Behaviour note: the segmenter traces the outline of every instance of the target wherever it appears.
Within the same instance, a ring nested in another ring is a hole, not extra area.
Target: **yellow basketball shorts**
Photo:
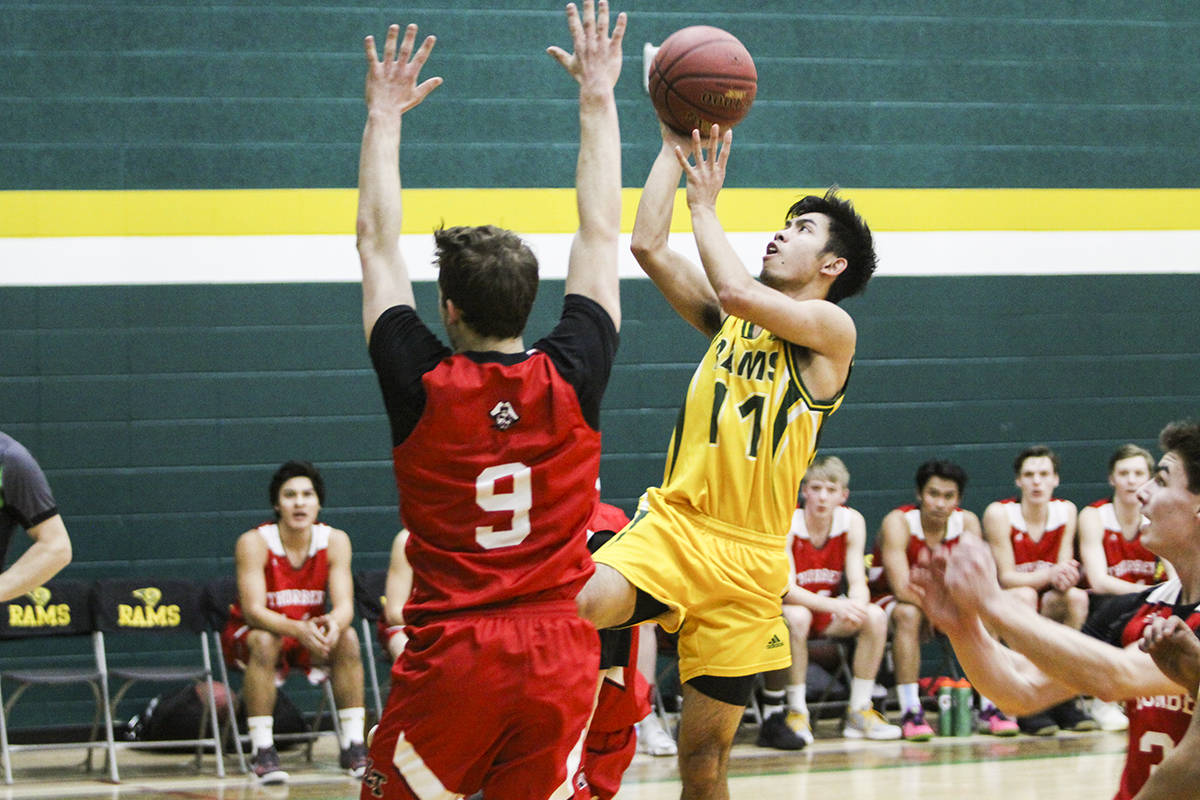
[[[788,563],[780,538],[736,529],[648,495],[643,497],[634,521],[593,555],[596,562],[612,566],[636,587],[668,606],[668,610],[654,619],[668,632],[679,632],[678,648],[680,679],[683,683],[697,676],[736,677],[790,666],[789,633],[781,611],[781,598],[787,588]]]

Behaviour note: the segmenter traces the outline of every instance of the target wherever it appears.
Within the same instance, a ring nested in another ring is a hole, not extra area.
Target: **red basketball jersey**
[[[1068,502],[1063,500],[1049,500],[1045,529],[1040,539],[1035,541],[1030,535],[1022,513],[1020,501],[1014,498],[1002,501],[1008,514],[1010,526],[1010,536],[1016,569],[1021,572],[1033,572],[1054,566],[1057,562],[1060,548],[1070,511]]]
[[[1110,499],[1103,499],[1092,503],[1090,507],[1097,509],[1104,529],[1102,541],[1105,554],[1108,574],[1119,579],[1138,584],[1147,585],[1158,582],[1159,561],[1141,542],[1141,534],[1147,522],[1144,517],[1135,537],[1131,540],[1125,538],[1116,515],[1115,507]]]
[[[297,621],[322,616],[326,610],[326,589],[329,575],[328,546],[331,528],[323,523],[313,524],[309,550],[301,567],[293,567],[288,559],[281,540],[277,523],[267,523],[254,530],[262,537],[268,548],[268,558],[264,569],[266,585],[266,607]],[[231,607],[231,619],[242,620],[241,607],[235,602]]]
[[[1152,769],[1180,742],[1192,719],[1195,702],[1187,693],[1175,695],[1162,695],[1128,700],[1125,705],[1129,720],[1127,757],[1115,800],[1128,800],[1134,797],[1148,778]],[[1121,645],[1128,646],[1140,640],[1145,626],[1155,617],[1169,617],[1178,610],[1175,605],[1180,596],[1180,584],[1176,579],[1150,590],[1141,608],[1129,619],[1122,633]],[[1193,608],[1183,619],[1194,631],[1200,628],[1200,613]]]
[[[814,593],[829,596],[835,595],[845,573],[846,545],[846,535],[849,529],[851,514],[846,506],[835,508],[828,538],[820,548],[815,546],[807,529],[804,508],[797,508],[794,513],[789,538],[794,580],[797,585]]]
[[[909,537],[906,547],[906,558],[910,568],[917,564],[922,553],[930,550],[920,519],[920,507],[910,504],[898,508],[903,514],[909,533]],[[890,594],[891,590],[888,584],[882,560],[882,536],[876,542],[872,557],[872,563],[868,573],[868,580],[872,601]],[[965,516],[962,508],[956,508],[947,519],[946,531],[940,543],[951,549],[957,545],[964,530]]]
[[[596,506],[587,525],[587,536],[599,531],[605,531],[620,532],[629,522],[628,516],[619,508],[610,504],[599,502]]]
[[[536,351],[514,364],[475,360],[467,355],[451,355],[421,377],[427,400],[412,434],[392,450],[402,516],[411,534],[406,549],[414,574],[413,594],[405,607],[405,619],[419,625],[423,615],[520,602],[573,599],[594,568],[586,546],[586,526],[599,497],[595,485],[600,455],[600,433],[587,424],[574,388],[561,377],[548,355]]]

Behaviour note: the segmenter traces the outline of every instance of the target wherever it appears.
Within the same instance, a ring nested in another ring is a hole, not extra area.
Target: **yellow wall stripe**
[[[356,199],[354,189],[255,189],[245,190],[85,191],[0,191],[0,237],[275,235],[339,234],[353,233]],[[1200,189],[845,189],[844,194],[854,200],[876,231],[1011,231],[1200,230]],[[406,189],[404,233],[427,233],[443,221],[446,225],[494,223],[526,233],[563,233],[573,231],[577,223],[572,189]],[[728,231],[761,231],[777,229],[788,206],[811,189],[730,189],[721,194],[719,212]],[[623,190],[623,230],[631,229],[640,189]],[[682,189],[676,197],[675,231],[690,229]]]

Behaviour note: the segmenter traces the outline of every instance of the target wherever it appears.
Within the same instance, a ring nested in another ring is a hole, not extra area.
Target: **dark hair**
[[[434,232],[436,247],[435,263],[439,269],[438,284],[444,299],[452,300],[461,311],[463,322],[482,337],[513,338],[521,335],[536,296],[538,284],[538,262],[529,247],[512,231],[489,225],[440,228]]]
[[[931,459],[923,463],[918,467],[915,477],[916,490],[918,494],[922,492],[929,480],[933,477],[937,477],[952,481],[956,484],[960,496],[964,494],[968,479],[967,473],[961,466],[954,462],[946,460]]]
[[[279,502],[278,497],[281,487],[289,480],[296,477],[307,477],[311,480],[319,502],[323,507],[325,499],[325,489],[323,479],[317,468],[311,462],[300,460],[291,460],[280,466],[273,475],[269,487],[269,496],[271,507],[274,508]]]
[[[785,217],[785,223],[806,213],[822,213],[830,219],[826,250],[847,261],[847,266],[829,287],[826,299],[834,303],[862,292],[877,266],[872,234],[864,219],[854,209],[853,204],[837,195],[838,189],[836,185],[830,187],[823,197],[809,195],[796,202],[789,208]]]
[[[1058,475],[1060,463],[1057,454],[1047,446],[1043,445],[1033,445],[1023,449],[1017,456],[1013,463],[1013,469],[1016,476],[1020,476],[1024,461],[1030,458],[1045,457],[1050,459],[1054,473]]]
[[[1167,425],[1160,434],[1159,443],[1164,452],[1175,452],[1182,460],[1188,482],[1188,490],[1193,493],[1200,493],[1200,423],[1189,421],[1176,421]]]
[[[1150,472],[1153,473],[1155,468],[1155,462],[1151,453],[1145,449],[1133,443],[1128,443],[1120,446],[1113,452],[1108,461],[1108,472],[1111,476],[1117,462],[1130,458],[1136,457],[1140,457],[1144,459]]]

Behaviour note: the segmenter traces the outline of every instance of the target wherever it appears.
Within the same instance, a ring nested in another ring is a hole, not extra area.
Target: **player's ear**
[[[443,297],[442,302],[444,313],[445,324],[453,324],[461,321],[461,310],[457,308],[453,301],[447,298]]]
[[[838,257],[821,267],[821,273],[835,278],[843,272],[849,264],[844,257]]]

